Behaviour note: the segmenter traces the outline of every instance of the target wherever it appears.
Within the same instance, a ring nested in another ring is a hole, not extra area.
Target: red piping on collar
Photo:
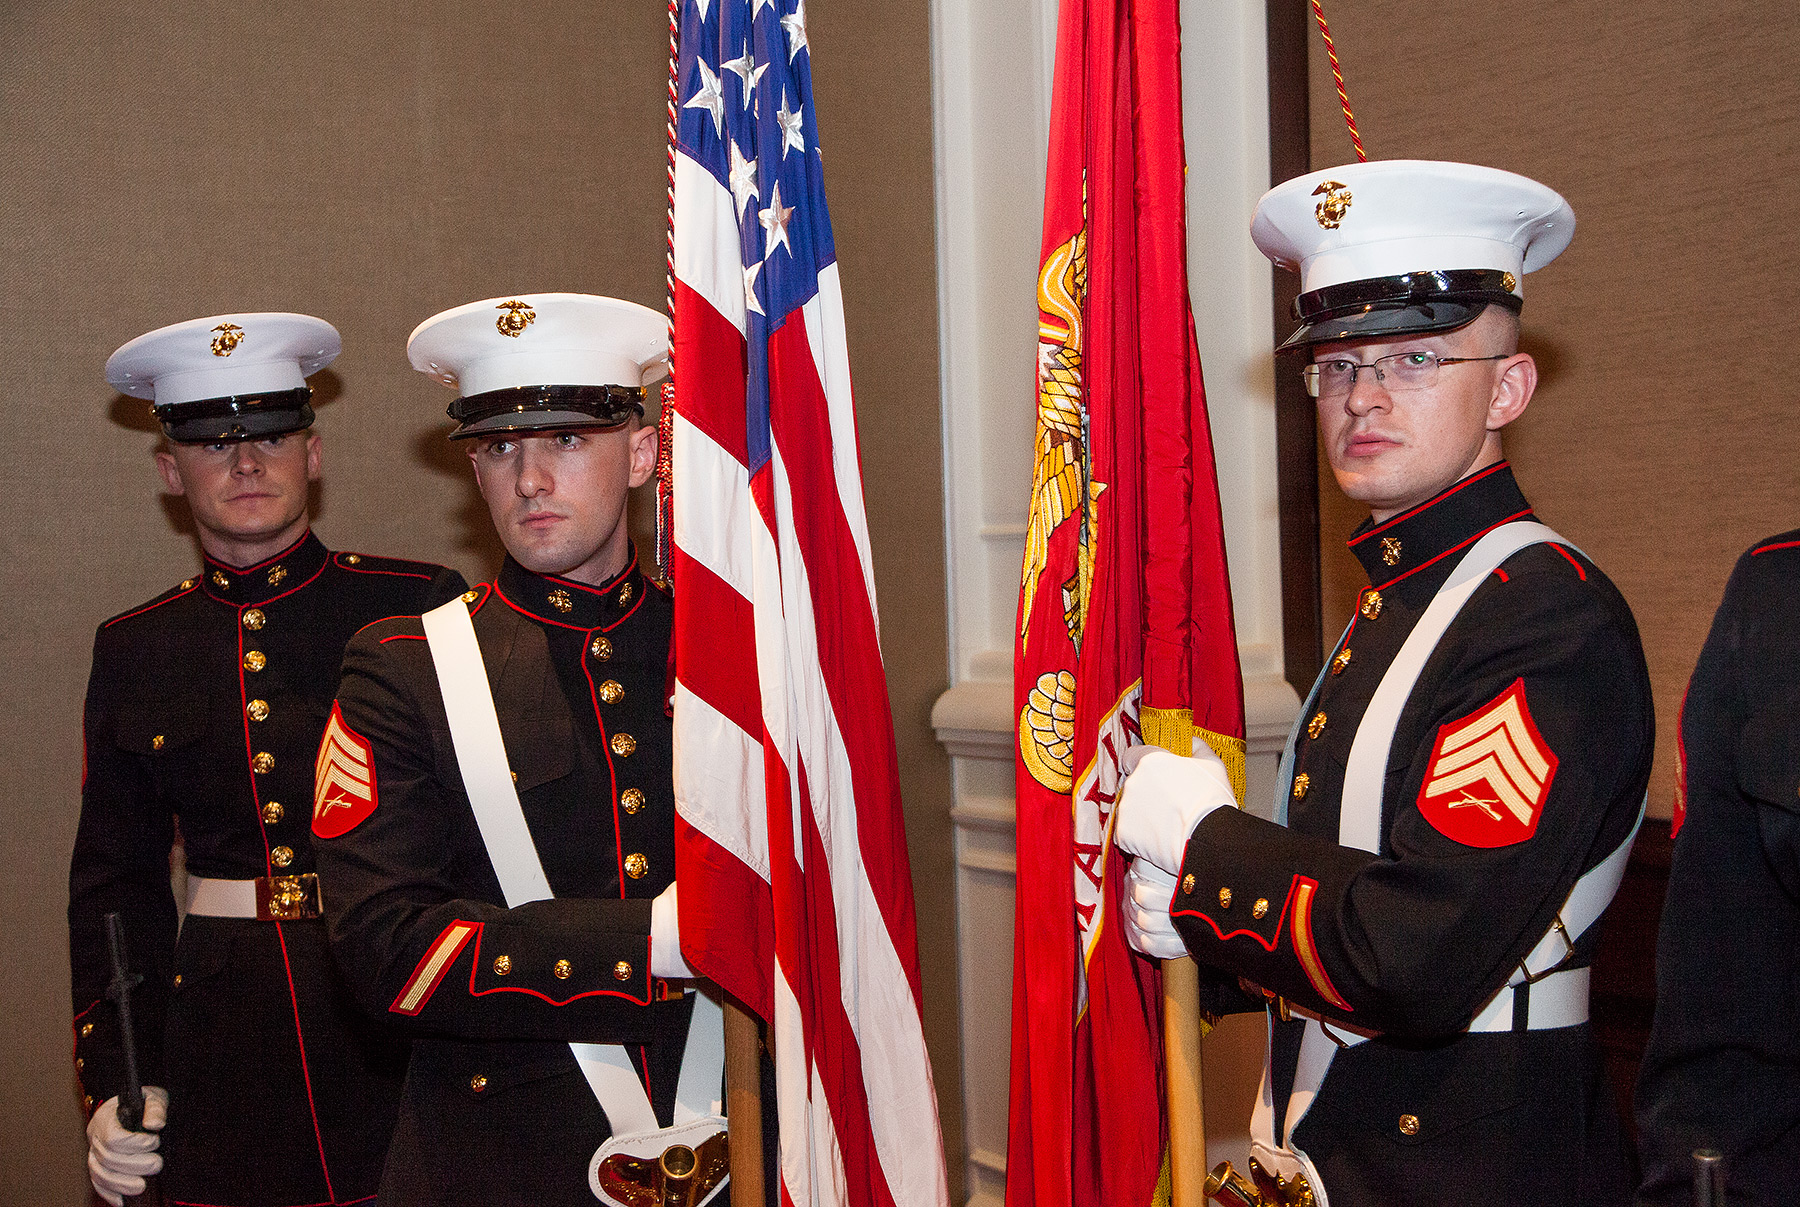
[[[1359,543],[1435,506],[1464,488],[1502,469],[1509,467],[1509,462],[1504,459],[1481,471],[1460,480],[1430,499],[1346,542],[1346,546],[1352,548]]]
[[[1751,550],[1751,556],[1756,556],[1766,552],[1787,548],[1800,547],[1800,540],[1771,543]]]
[[[1400,581],[1426,568],[1448,556],[1465,548],[1499,527],[1533,514],[1532,509],[1528,507],[1481,530],[1463,541],[1408,571],[1374,586],[1377,591],[1385,590]]]
[[[586,626],[571,624],[539,615],[511,599],[500,589],[497,580],[493,585],[493,593],[515,611],[533,620],[578,632],[609,632],[628,619],[641,607],[645,596],[641,591],[634,593],[634,601],[628,610],[611,623],[600,626]],[[607,593],[590,587],[582,588],[597,596]],[[541,576],[548,580],[563,583],[569,580],[555,579],[550,576]]]
[[[220,596],[208,592],[208,597],[235,608],[240,614],[247,608],[262,608],[294,593],[309,585],[319,577],[330,563],[329,559],[318,567],[312,575],[287,590],[257,602],[235,603]]]
[[[246,575],[289,556],[312,535],[309,527],[299,539],[285,549],[263,561],[247,567],[240,568],[203,553],[203,560],[238,575]]]

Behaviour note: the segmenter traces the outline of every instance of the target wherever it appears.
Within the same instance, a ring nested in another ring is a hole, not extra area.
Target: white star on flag
[[[684,107],[706,110],[712,115],[716,135],[723,137],[724,103],[720,78],[714,74],[703,59],[696,59],[696,65],[701,75],[701,85],[684,105]]]
[[[799,51],[808,47],[805,24],[805,0],[798,0],[794,11],[780,19],[780,24],[787,33],[789,41],[789,58],[791,63]]]
[[[755,160],[745,158],[736,143],[732,142],[729,147],[730,164],[729,173],[729,186],[734,197],[738,216],[741,221],[746,206],[751,199],[761,199],[757,178],[757,164]]]
[[[747,311],[767,315],[757,299],[755,284],[756,280],[763,267],[763,261],[758,261],[744,267],[744,283],[746,306]]]
[[[708,11],[710,0],[696,0],[696,7],[701,21],[704,22],[708,17]]]
[[[786,246],[791,257],[794,249],[788,239],[787,226],[794,208],[781,205],[780,184],[778,179],[772,189],[770,207],[758,211],[760,222],[768,237],[764,258],[765,262],[772,255],[777,246]]]
[[[806,149],[802,129],[803,111],[789,111],[784,88],[780,108],[777,114],[778,121],[782,130],[782,156],[784,161],[789,148],[804,153]]]
[[[721,69],[731,71],[739,76],[743,83],[743,102],[746,109],[750,108],[754,95],[754,89],[762,76],[768,69],[768,65],[757,65],[752,51],[746,40],[741,57],[721,63]]]
[[[774,0],[755,0],[752,7],[752,19],[759,15],[762,7],[774,7]]]

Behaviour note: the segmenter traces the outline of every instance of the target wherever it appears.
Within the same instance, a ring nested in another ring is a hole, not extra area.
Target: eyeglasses
[[[1344,359],[1318,361],[1304,366],[1301,371],[1309,397],[1335,399],[1347,396],[1353,390],[1359,371],[1373,369],[1377,382],[1390,392],[1423,389],[1435,384],[1440,366],[1464,363],[1507,359],[1510,353],[1481,357],[1443,357],[1429,351],[1414,351],[1380,357],[1368,364]]]

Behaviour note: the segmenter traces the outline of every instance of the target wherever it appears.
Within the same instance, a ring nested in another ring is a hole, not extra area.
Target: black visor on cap
[[[1348,282],[1301,294],[1294,303],[1294,314],[1302,325],[1275,349],[1279,352],[1327,342],[1451,331],[1473,322],[1489,304],[1501,305],[1519,314],[1523,300],[1506,287],[1511,274],[1495,269],[1424,271]]]
[[[452,440],[491,432],[584,425],[615,427],[626,423],[633,414],[643,417],[646,392],[642,387],[579,385],[547,385],[509,388],[458,398],[447,407],[447,414],[461,425],[451,436]]]
[[[257,394],[238,395],[169,404],[152,404],[151,411],[171,441],[186,444],[201,444],[261,439],[289,433],[310,427],[314,420],[311,388],[303,386],[296,389]]]

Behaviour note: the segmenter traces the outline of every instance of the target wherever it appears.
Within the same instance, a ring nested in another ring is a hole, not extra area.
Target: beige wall
[[[1654,686],[1659,736],[1650,810],[1669,816],[1679,701],[1730,568],[1749,543],[1800,523],[1800,388],[1791,369],[1794,286],[1800,278],[1800,225],[1794,221],[1794,170],[1800,166],[1800,82],[1791,59],[1800,41],[1800,7],[1752,0],[1652,0],[1626,5],[1583,0],[1440,4],[1414,0],[1351,0],[1325,6],[1369,157],[1463,159],[1523,172],[1562,191],[1578,215],[1573,246],[1528,282],[1523,337],[1544,372],[1532,409],[1508,432],[1507,451],[1539,515],[1595,557],[1628,598],[1641,628]],[[1362,515],[1338,495],[1326,472],[1321,485],[1327,641],[1340,632],[1363,576],[1341,542]],[[1311,82],[1313,164],[1323,168],[1355,157],[1315,30]]]
[[[452,562],[472,578],[490,573],[497,551],[459,460],[441,439],[448,393],[406,369],[402,341],[415,322],[446,306],[513,290],[587,289],[662,307],[666,18],[661,4],[447,2],[421,8],[358,4],[145,6],[16,2],[8,6],[0,51],[0,221],[9,238],[0,266],[0,407],[10,437],[0,447],[0,579],[15,604],[0,647],[6,757],[0,767],[0,956],[7,1027],[0,1044],[0,1204],[84,1203],[81,1121],[69,1061],[65,899],[80,770],[80,705],[94,625],[189,574],[197,556],[175,507],[159,498],[142,404],[113,396],[100,374],[105,357],[121,342],[156,325],[227,310],[296,309],[327,317],[345,333],[345,355],[319,380],[327,478],[315,520],[328,544]],[[926,0],[884,6],[809,6],[819,108],[848,314],[877,577],[920,908],[927,1019],[949,1135],[959,1135],[946,761],[926,722],[946,675]]]

